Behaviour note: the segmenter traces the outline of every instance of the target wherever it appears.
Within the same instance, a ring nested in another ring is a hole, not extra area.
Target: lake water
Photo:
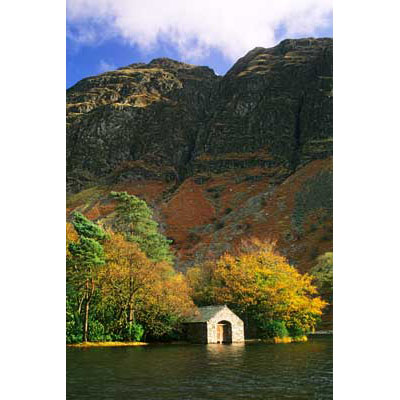
[[[67,399],[94,399],[142,400],[174,399],[178,400],[233,399],[332,399],[332,337],[312,338],[306,343],[276,344],[187,345],[154,345],[139,347],[101,348],[67,348]]]

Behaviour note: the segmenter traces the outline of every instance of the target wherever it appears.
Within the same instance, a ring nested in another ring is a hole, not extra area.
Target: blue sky
[[[332,37],[332,6],[330,0],[248,0],[246,8],[240,7],[232,0],[193,2],[182,0],[149,0],[145,2],[134,0],[67,0],[67,66],[66,87],[70,87],[81,79],[136,62],[146,62],[159,57],[167,57],[213,68],[216,73],[223,75],[237,59],[256,46],[271,47],[286,38],[307,37]]]
[[[71,86],[84,77],[96,75],[107,70],[112,70],[116,68],[137,62],[148,62],[155,58],[164,57],[168,57],[177,60],[182,60],[181,56],[177,50],[165,43],[153,51],[149,52],[144,52],[136,45],[131,45],[118,38],[110,39],[101,44],[96,46],[90,45],[82,45],[77,48],[75,44],[67,38],[67,88]],[[206,65],[214,69],[216,73],[222,75],[232,66],[232,62],[224,57],[219,51],[212,49],[209,55],[205,57],[200,61],[194,62],[197,64]]]

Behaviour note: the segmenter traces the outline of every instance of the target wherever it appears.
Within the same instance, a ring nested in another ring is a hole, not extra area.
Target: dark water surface
[[[307,343],[280,344],[186,345],[154,345],[139,347],[101,348],[67,348],[67,399],[88,399],[99,400],[103,399],[134,400],[177,399],[181,400],[192,399],[200,400],[209,399],[332,399],[332,337],[309,339]]]

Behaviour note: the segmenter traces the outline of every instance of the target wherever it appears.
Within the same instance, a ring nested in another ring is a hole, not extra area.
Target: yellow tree
[[[183,275],[175,272],[170,263],[164,261],[160,262],[151,261],[136,243],[126,240],[124,235],[110,232],[109,239],[104,245],[106,257],[106,263],[101,272],[101,290],[103,302],[112,304],[119,310],[116,319],[122,328],[126,323],[130,333],[136,322],[144,325],[148,332],[158,337],[163,335],[176,326],[178,320],[189,312],[193,306],[187,283]]]
[[[306,274],[302,275],[281,256],[274,250],[274,246],[268,243],[254,242],[242,245],[236,255],[225,254],[215,262],[210,271],[210,263],[205,267],[203,276],[198,269],[192,270],[188,273],[188,278],[195,292],[201,282],[203,289],[197,289],[197,295],[205,295],[211,297],[214,303],[228,305],[242,316],[246,316],[260,327],[266,321],[283,321],[288,329],[298,328],[304,331],[312,330],[326,303],[317,296],[317,290],[312,284],[312,277]]]
[[[138,316],[140,320],[145,326],[149,335],[154,338],[169,337],[179,328],[180,324],[184,318],[194,313],[195,308],[190,294],[190,290],[185,277],[183,274],[175,272],[173,268],[170,264],[164,262],[157,264],[157,269],[158,277],[153,284],[143,291],[140,300],[141,307],[138,310]]]
[[[78,235],[73,226],[71,223],[67,222],[66,225],[66,254],[67,258],[72,256],[71,255],[69,248],[69,244],[73,242],[77,242],[78,240]]]
[[[213,275],[215,268],[215,262],[210,261],[206,261],[202,264],[188,269],[186,273],[187,282],[188,282],[190,290],[190,294],[194,302],[199,306],[204,306],[212,304],[214,301],[213,288],[212,281]]]
[[[112,303],[118,308],[117,320],[123,325],[127,324],[130,333],[135,320],[135,302],[137,294],[144,288],[152,284],[156,278],[155,269],[155,264],[150,261],[136,243],[126,241],[124,235],[109,232],[109,239],[104,245],[104,249],[106,257],[106,263],[101,272],[101,289],[103,301]]]

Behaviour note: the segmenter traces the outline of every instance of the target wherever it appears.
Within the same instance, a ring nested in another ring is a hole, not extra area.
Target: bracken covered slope
[[[67,213],[78,209],[93,219],[107,222],[112,218],[115,205],[107,195],[112,190],[125,190],[148,201],[167,236],[173,240],[177,256],[177,268],[182,269],[208,257],[215,257],[234,248],[242,238],[253,236],[276,241],[280,252],[302,271],[310,270],[317,256],[332,249],[332,39],[308,39],[284,40],[272,49],[256,48],[237,61],[224,77],[217,76],[210,68],[191,65],[167,59],[157,59],[147,64],[135,64],[82,80],[67,91]]]

